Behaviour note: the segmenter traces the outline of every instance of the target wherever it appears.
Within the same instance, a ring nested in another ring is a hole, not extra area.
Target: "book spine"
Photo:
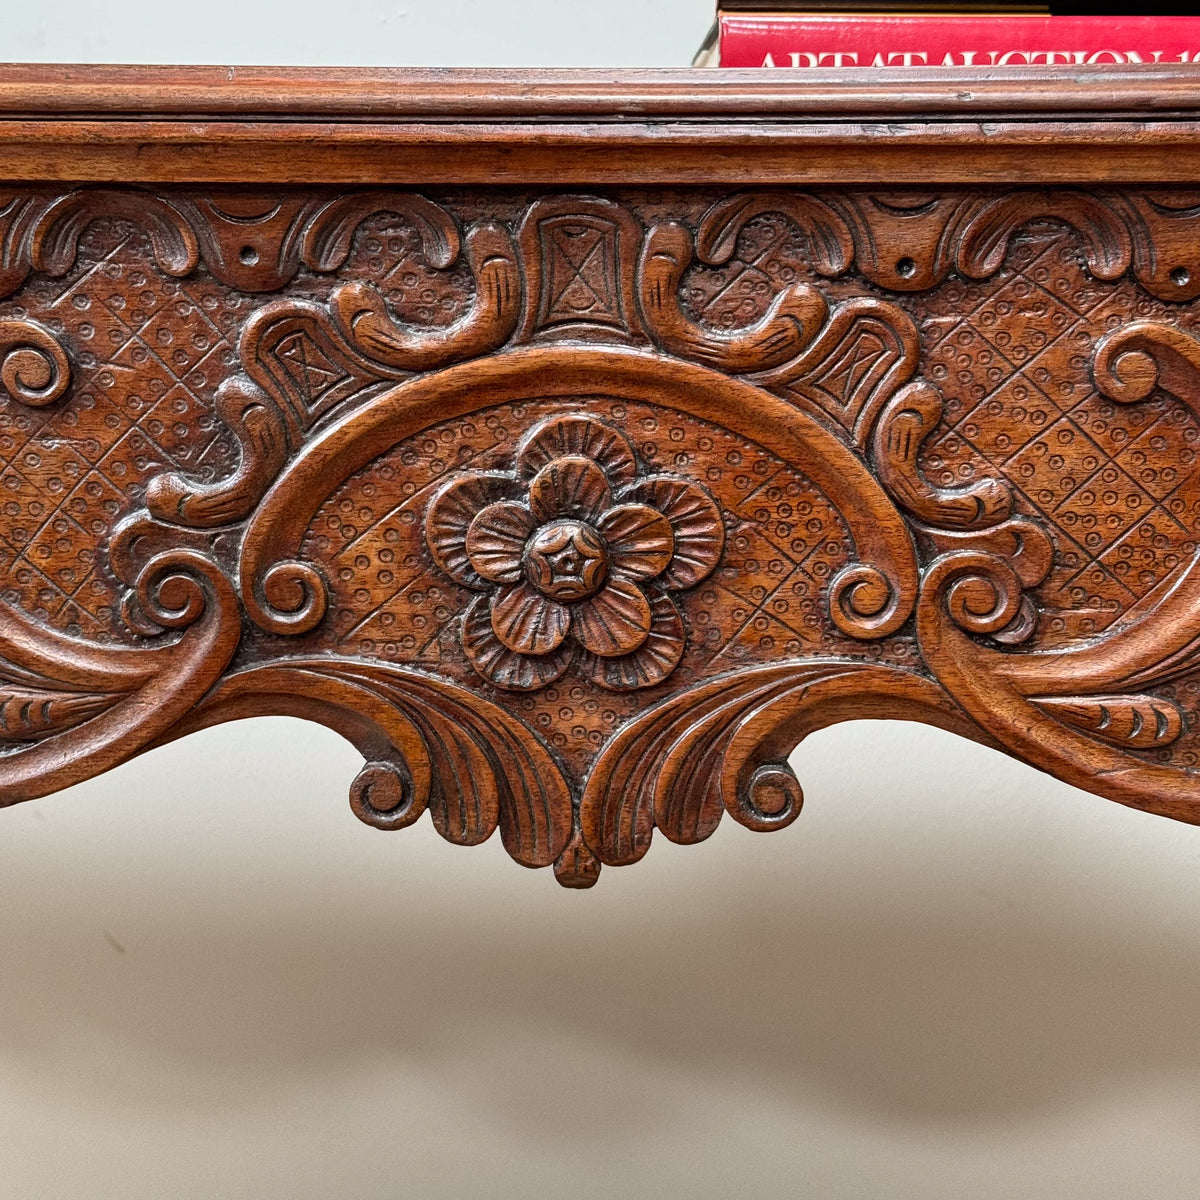
[[[803,16],[723,13],[719,18],[721,67],[963,67],[1132,64],[1200,62],[1200,17],[911,17]]]

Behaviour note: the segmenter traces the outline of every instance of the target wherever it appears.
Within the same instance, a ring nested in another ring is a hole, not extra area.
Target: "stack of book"
[[[1200,62],[1200,17],[1129,15],[1083,16],[1061,12],[1058,5],[972,3],[968,0],[792,0],[720,0],[715,25],[694,60],[696,66],[775,68],[1080,66]]]

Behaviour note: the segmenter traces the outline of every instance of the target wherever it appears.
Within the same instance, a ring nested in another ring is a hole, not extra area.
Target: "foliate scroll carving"
[[[826,189],[626,196],[475,194],[436,199],[407,191],[83,189],[13,194],[0,210],[0,290],[24,288],[0,322],[0,698],[0,797],[11,804],[77,780],[155,744],[216,722],[272,711],[328,723],[363,753],[349,805],[365,824],[394,831],[428,814],[446,839],[470,846],[498,832],[511,856],[576,888],[645,854],[655,829],[681,844],[709,837],[724,814],[757,831],[789,825],[804,802],[785,756],[808,731],[855,715],[922,719],[979,739],[1119,801],[1200,823],[1194,776],[1200,685],[1200,344],[1190,312],[1200,204],[1182,192],[963,189],[943,194]]]
[[[112,649],[65,637],[32,622],[7,606],[0,622],[0,677],[10,682],[0,687],[6,719],[0,741],[18,744],[0,759],[3,769],[3,801],[9,804],[51,791],[128,759],[183,718],[227,668],[239,640],[238,607],[232,585],[209,560],[186,549],[159,553],[146,562],[132,582],[131,597],[160,636],[143,649]],[[158,645],[169,631],[182,631],[175,641]]]
[[[317,210],[299,242],[298,254],[314,269],[333,270],[346,261],[355,227],[375,211],[396,212],[416,224],[433,265],[445,269],[456,261],[462,246],[476,282],[475,303],[467,314],[448,327],[409,329],[398,324],[380,293],[365,283],[351,283],[336,288],[327,307],[301,302],[278,302],[265,306],[244,325],[239,348],[246,375],[227,378],[217,396],[218,413],[237,436],[241,462],[225,483],[212,483],[176,474],[164,475],[151,483],[147,507],[159,518],[205,527],[246,517],[282,468],[287,454],[299,450],[309,429],[349,397],[360,395],[372,385],[396,380],[496,349],[511,334],[519,309],[515,254],[510,236],[492,222],[474,226],[462,240],[449,214],[419,197],[397,197],[383,193],[338,199]]]

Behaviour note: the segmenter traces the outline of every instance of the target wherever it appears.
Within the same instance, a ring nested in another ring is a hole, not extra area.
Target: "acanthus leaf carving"
[[[38,741],[51,734],[64,731],[97,716],[117,701],[118,695],[109,693],[77,692],[46,687],[32,687],[16,685],[0,679],[0,743]]]
[[[181,728],[180,733],[240,713],[246,701],[262,694],[283,700],[283,708],[330,725],[356,743],[368,761],[351,788],[351,806],[360,819],[381,828],[402,828],[428,808],[440,835],[461,845],[479,844],[498,829],[510,855],[525,866],[550,866],[561,856],[572,834],[573,797],[554,755],[517,717],[459,685],[398,666],[349,660],[293,658],[229,674]]]
[[[842,711],[871,712],[877,695],[893,714],[963,728],[962,720],[937,686],[917,675],[862,663],[824,659],[763,666],[712,679],[655,705],[626,726],[600,753],[586,783],[580,809],[584,837],[604,864],[623,865],[639,860],[648,850],[655,827],[674,842],[693,843],[711,836],[725,812],[752,830],[781,828],[798,817],[804,798],[796,778],[781,760],[803,736],[837,720]]]

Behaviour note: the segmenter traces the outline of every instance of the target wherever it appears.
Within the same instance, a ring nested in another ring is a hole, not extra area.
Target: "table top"
[[[166,183],[403,183],[419,175],[422,184],[593,183],[617,176],[625,184],[705,183],[732,179],[749,169],[758,183],[1192,182],[1200,171],[1200,68],[1183,66],[1013,68],[974,70],[443,70],[8,64],[0,67],[0,144],[6,179]]]

